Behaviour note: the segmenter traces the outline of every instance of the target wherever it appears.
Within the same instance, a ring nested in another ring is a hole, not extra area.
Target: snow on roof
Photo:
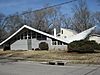
[[[0,43],[0,45],[2,45],[13,37],[21,31],[22,29],[27,28],[28,29],[39,33],[51,38],[61,41],[65,43],[67,43],[67,41],[61,39],[54,36],[41,31],[33,28],[29,26],[25,25],[23,26],[13,34],[5,40],[4,41]]]

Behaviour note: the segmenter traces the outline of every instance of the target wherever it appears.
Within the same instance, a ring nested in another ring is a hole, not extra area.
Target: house
[[[0,47],[1,45],[5,51],[5,49],[10,50],[30,50],[34,49],[39,48],[39,44],[42,42],[46,42],[48,44],[49,48],[49,50],[56,49],[54,50],[58,49],[65,50],[67,49],[67,42],[61,39],[54,36],[38,30],[33,28],[26,25],[25,25],[22,27],[17,31],[5,40],[4,41],[0,43]],[[54,34],[56,32],[55,30]]]
[[[76,40],[80,40],[86,38],[88,34],[89,35],[95,28],[95,26],[82,32],[78,34],[74,31],[70,30],[61,29],[60,33],[56,34],[56,30],[54,27],[54,35],[51,35],[44,32],[38,30],[26,25],[23,26],[17,31],[5,40],[4,41],[0,43],[0,47],[1,46],[3,50],[30,50],[34,49],[39,48],[39,44],[42,42],[46,42],[48,44],[49,48],[49,50],[67,50],[67,47],[68,43],[69,43]]]
[[[100,35],[96,34],[92,34],[91,36],[90,34],[89,40],[93,40],[97,42],[98,43],[100,43]]]

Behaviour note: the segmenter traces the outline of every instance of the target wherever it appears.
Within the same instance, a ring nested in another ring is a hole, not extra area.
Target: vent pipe
[[[56,38],[56,28],[54,28],[54,35]]]

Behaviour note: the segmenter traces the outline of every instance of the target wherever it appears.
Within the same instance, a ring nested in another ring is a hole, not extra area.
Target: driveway
[[[0,75],[100,75],[100,66],[98,65],[89,65],[91,66],[87,65],[68,65],[64,66],[50,65],[41,64],[36,62],[3,62],[5,63],[0,63]]]

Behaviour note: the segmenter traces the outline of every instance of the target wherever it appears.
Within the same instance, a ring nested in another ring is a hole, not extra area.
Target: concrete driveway
[[[91,66],[85,65],[71,65],[61,66],[53,65],[55,66],[51,65],[46,65],[35,62],[9,62],[5,63],[0,63],[0,75],[100,75],[100,66],[98,65],[89,65]]]

